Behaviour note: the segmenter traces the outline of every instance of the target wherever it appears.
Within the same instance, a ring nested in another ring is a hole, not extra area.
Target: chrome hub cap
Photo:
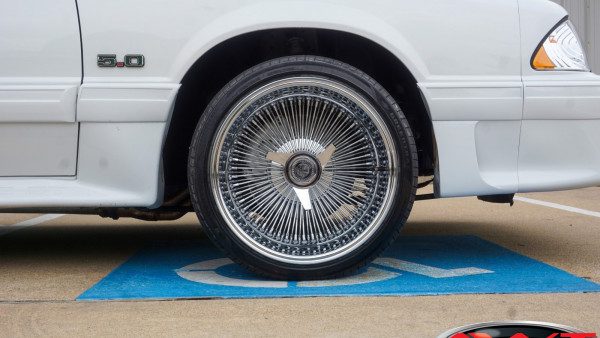
[[[257,251],[273,259],[294,264],[316,264],[335,259],[355,249],[370,238],[381,225],[390,208],[390,200],[395,190],[395,176],[393,169],[398,168],[390,132],[372,106],[356,92],[336,82],[316,77],[298,77],[273,82],[246,96],[229,113],[217,132],[212,150],[210,171],[212,189],[220,211],[232,231],[243,241]]]
[[[286,163],[285,168],[286,177],[289,183],[299,188],[305,188],[311,186],[319,180],[321,173],[321,165],[315,156],[307,153],[299,153],[292,156]]]

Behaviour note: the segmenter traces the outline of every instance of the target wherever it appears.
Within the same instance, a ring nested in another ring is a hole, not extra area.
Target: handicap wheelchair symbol
[[[296,287],[323,287],[344,286],[364,284],[384,281],[398,277],[404,272],[414,273],[432,278],[450,278],[493,273],[493,271],[472,267],[452,269],[444,269],[393,258],[378,258],[365,270],[357,274],[337,279],[293,282]],[[227,258],[221,258],[203,261],[188,265],[174,271],[182,278],[194,282],[213,285],[254,288],[285,288],[290,286],[290,282],[273,280],[249,279],[242,279],[224,275],[219,272],[219,268],[236,263]]]

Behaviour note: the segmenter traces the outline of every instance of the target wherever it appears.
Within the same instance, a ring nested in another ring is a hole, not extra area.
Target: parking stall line
[[[28,227],[37,225],[65,216],[64,214],[45,214],[40,216],[17,223],[10,225],[0,226],[0,236],[8,234]]]
[[[555,203],[538,200],[524,197],[519,197],[514,197],[514,200],[536,205],[548,207],[557,209],[574,213],[577,213],[589,216],[596,217],[600,218],[600,212],[597,212],[578,208],[559,204]]]

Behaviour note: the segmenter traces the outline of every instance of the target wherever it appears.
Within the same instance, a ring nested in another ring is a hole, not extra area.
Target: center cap
[[[319,162],[313,155],[301,153],[291,157],[286,164],[285,171],[287,177],[291,184],[303,188],[314,184],[319,180],[321,173],[321,167]]]

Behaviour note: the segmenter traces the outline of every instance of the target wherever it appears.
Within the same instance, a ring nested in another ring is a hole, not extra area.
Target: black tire
[[[379,255],[396,239],[412,208],[416,191],[418,170],[417,151],[410,127],[400,107],[381,85],[360,70],[336,60],[312,56],[291,56],[268,61],[246,71],[227,84],[214,98],[203,113],[194,133],[189,153],[188,176],[191,198],[195,210],[205,230],[215,245],[236,262],[254,272],[271,278],[299,280],[333,278],[347,275],[366,265]],[[297,77],[317,77],[338,83],[360,94],[376,111],[384,125],[389,130],[398,167],[390,171],[394,177],[395,194],[386,197],[390,207],[379,212],[386,216],[381,216],[382,221],[361,244],[355,244],[351,251],[327,261],[307,264],[283,261],[269,256],[261,252],[244,240],[234,231],[219,207],[221,204],[215,196],[215,181],[211,181],[211,163],[215,157],[211,155],[221,126],[228,115],[240,100],[253,91],[273,81]]]

